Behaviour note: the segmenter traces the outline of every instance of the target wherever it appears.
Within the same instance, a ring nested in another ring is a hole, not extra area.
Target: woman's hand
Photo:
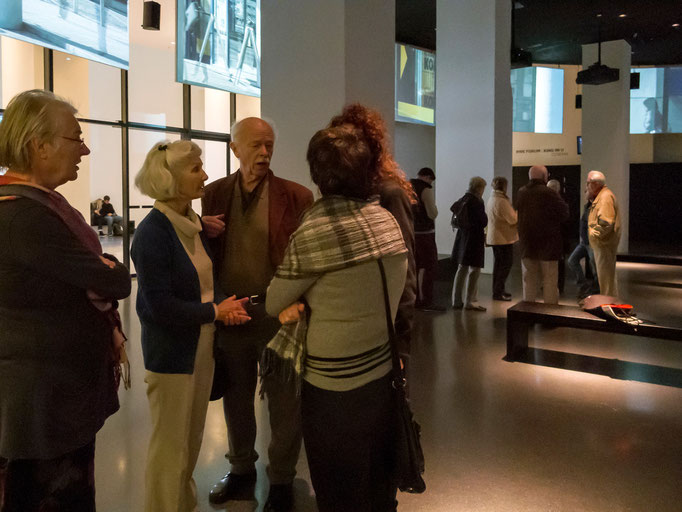
[[[234,295],[224,300],[219,304],[215,305],[216,309],[216,321],[220,321],[227,326],[240,325],[246,323],[251,319],[244,308],[244,304],[248,301],[248,296],[237,300],[235,295]]]
[[[305,305],[300,302],[295,302],[283,310],[279,313],[278,318],[281,324],[289,324],[298,322],[301,318],[301,314],[305,309]]]

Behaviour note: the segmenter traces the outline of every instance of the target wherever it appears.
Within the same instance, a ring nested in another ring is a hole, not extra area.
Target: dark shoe
[[[459,304],[453,304],[453,309],[455,310],[459,310],[463,309],[464,305],[463,303]]]
[[[292,484],[279,484],[275,485],[271,485],[269,491],[268,497],[264,507],[263,512],[291,512],[293,509],[293,493]]]
[[[504,300],[511,300],[512,296],[510,293],[505,292],[501,295],[506,299]]]
[[[484,307],[479,305],[473,304],[469,304],[464,306],[464,309],[472,311],[475,311],[484,312],[488,310]]]
[[[98,231],[98,235],[100,236],[104,236],[104,234],[102,230],[101,229]]]
[[[229,500],[249,500],[253,498],[255,484],[257,475],[254,470],[253,472],[244,474],[236,474],[231,472],[227,474],[215,484],[209,493],[209,503],[216,505],[222,504]]]
[[[435,304],[421,304],[417,306],[416,305],[416,309],[426,312],[442,312],[446,311],[446,308]]]
[[[511,301],[511,297],[510,295],[506,295],[502,294],[504,295],[495,295],[493,296],[493,300],[500,301]]]

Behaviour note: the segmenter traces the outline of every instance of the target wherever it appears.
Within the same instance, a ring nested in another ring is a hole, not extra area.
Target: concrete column
[[[477,175],[483,177],[489,184],[494,175],[504,175],[511,184],[512,166],[512,105],[510,77],[511,4],[506,0],[438,0],[437,8],[436,145],[436,200],[440,214],[437,219],[436,234],[439,253],[450,253],[454,238],[449,222],[451,204],[465,193],[470,178]],[[492,254],[486,256],[488,267],[492,262]],[[487,188],[484,200],[488,197],[491,189]]]
[[[394,140],[395,115],[395,2],[383,0],[345,0],[345,50],[346,92],[345,103],[358,102],[372,107],[380,112],[385,121],[390,138]]]
[[[272,166],[276,174],[312,187],[305,157],[308,142],[314,133],[328,124],[332,116],[338,114],[346,103],[358,101],[377,109],[382,113],[392,134],[393,127],[395,15],[394,2],[383,0],[301,0],[294,2],[283,2],[279,0],[261,0],[262,34],[261,110],[263,117],[272,121],[276,128],[277,138]]]
[[[584,184],[588,172],[593,169],[602,171],[606,177],[607,185],[616,195],[620,209],[622,233],[618,252],[628,252],[629,194],[629,145],[630,141],[629,128],[631,47],[626,41],[620,40],[601,43],[601,63],[620,70],[620,80],[605,85],[582,85],[582,134],[583,142],[581,166],[581,177]],[[596,62],[598,57],[598,44],[583,45],[582,58],[583,69]]]

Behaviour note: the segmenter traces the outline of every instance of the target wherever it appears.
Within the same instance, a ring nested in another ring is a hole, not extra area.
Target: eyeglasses
[[[77,142],[82,146],[86,145],[85,144],[85,142],[83,138],[75,138],[63,136],[58,136],[61,138],[72,141]]]

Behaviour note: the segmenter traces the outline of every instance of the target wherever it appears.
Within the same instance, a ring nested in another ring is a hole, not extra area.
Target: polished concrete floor
[[[488,307],[487,313],[449,310],[443,314],[418,313],[414,330],[412,388],[413,407],[422,427],[427,467],[425,477],[428,488],[424,495],[399,494],[400,510],[437,512],[672,511],[682,511],[682,343],[574,330],[538,328],[531,333],[532,363],[505,362],[505,317],[508,304],[489,300],[490,276],[483,275],[480,284],[480,303]],[[134,388],[120,392],[122,409],[107,422],[97,439],[97,509],[106,512],[142,511],[146,447],[150,429],[139,341],[139,324],[131,299],[121,305],[129,339]],[[635,305],[642,318],[682,328],[682,267],[618,263],[622,297]],[[210,403],[202,452],[195,473],[201,510],[261,511],[268,488],[264,468],[269,431],[262,427],[257,449],[263,456],[258,463],[259,481],[254,502],[230,502],[224,507],[210,507],[206,497],[211,486],[226,470],[226,436],[220,403]],[[304,454],[295,483],[296,511],[316,511]],[[510,284],[515,300],[520,297],[519,269],[515,269]],[[259,425],[267,425],[267,409],[258,401]],[[574,290],[569,286],[561,303],[573,303]]]

